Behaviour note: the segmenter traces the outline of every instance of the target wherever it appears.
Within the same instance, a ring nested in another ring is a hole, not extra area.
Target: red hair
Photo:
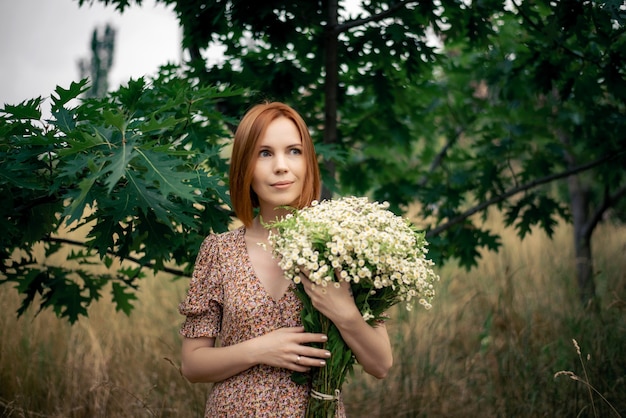
[[[306,160],[306,171],[302,193],[295,206],[299,209],[309,205],[314,200],[319,199],[321,187],[319,168],[313,143],[307,125],[299,114],[292,108],[284,103],[276,102],[257,104],[249,110],[241,120],[235,133],[230,165],[229,182],[230,195],[233,208],[237,216],[247,228],[252,224],[254,216],[253,210],[259,206],[258,198],[251,187],[256,159],[256,150],[259,140],[264,134],[269,124],[280,117],[284,117],[290,120],[296,125],[301,137],[303,154]]]

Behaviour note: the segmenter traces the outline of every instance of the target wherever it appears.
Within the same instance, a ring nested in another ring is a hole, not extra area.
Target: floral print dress
[[[300,326],[301,303],[292,289],[293,284],[277,302],[267,292],[255,273],[247,251],[244,226],[235,230],[217,235],[210,235],[204,241],[199,252],[186,298],[179,306],[179,312],[186,317],[180,331],[181,335],[188,338],[206,337],[217,338],[221,346],[228,346],[263,335],[279,328]],[[205,417],[300,417],[304,415],[309,394],[309,387],[294,383],[291,379],[291,370],[264,365],[257,365],[245,371],[214,384],[206,402]],[[338,416],[344,416],[344,408],[340,401]]]

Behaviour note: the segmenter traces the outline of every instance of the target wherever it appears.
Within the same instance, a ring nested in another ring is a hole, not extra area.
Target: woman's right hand
[[[304,332],[304,327],[286,327],[278,329],[249,341],[254,344],[253,346],[252,355],[255,356],[255,363],[268,365],[300,372],[305,372],[311,369],[311,367],[324,367],[331,354],[328,350],[312,347],[307,344],[314,343],[322,343],[327,340],[327,336],[319,333],[310,333]]]
[[[327,350],[311,347],[309,343],[323,343],[328,339],[324,334],[304,332],[304,327],[287,327],[278,329],[261,336],[229,346],[215,346],[215,338],[202,337],[196,338],[184,338],[182,346],[181,357],[181,373],[191,382],[217,382],[222,381],[254,366],[263,364],[305,373],[313,367],[324,367],[331,353]]]

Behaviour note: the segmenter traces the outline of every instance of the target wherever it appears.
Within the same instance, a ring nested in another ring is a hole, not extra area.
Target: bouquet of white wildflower
[[[334,417],[337,400],[344,380],[353,367],[355,359],[336,327],[313,307],[301,283],[300,272],[309,272],[309,279],[318,287],[339,286],[339,280],[349,282],[357,306],[366,321],[372,325],[387,318],[385,313],[391,306],[404,301],[408,310],[412,302],[417,299],[427,310],[435,293],[433,285],[439,278],[431,268],[434,263],[426,258],[427,244],[423,233],[416,230],[409,221],[390,212],[387,203],[369,202],[367,198],[347,197],[338,199],[315,202],[309,207],[294,211],[282,219],[267,225],[271,230],[269,240],[272,250],[287,278],[295,282],[297,295],[303,303],[302,319],[306,332],[324,332],[329,338],[323,346],[333,354],[324,368],[313,370],[311,377],[295,373],[293,379],[300,383],[306,383],[311,379],[312,390],[306,417]]]

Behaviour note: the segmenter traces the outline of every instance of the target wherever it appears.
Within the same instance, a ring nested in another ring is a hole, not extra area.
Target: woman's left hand
[[[340,285],[336,287],[334,282],[325,287],[315,285],[312,281],[308,279],[308,272],[302,272],[301,277],[304,288],[315,308],[335,323],[344,319],[348,319],[352,318],[356,315],[361,316],[353,298],[350,283],[339,279],[336,283]],[[339,277],[337,270],[335,275]]]
[[[325,287],[315,285],[308,277],[308,272],[304,271],[301,277],[304,288],[315,308],[329,319],[337,328],[346,344],[350,347],[358,362],[366,372],[378,378],[384,378],[393,362],[393,358],[390,341],[384,323],[371,326],[366,322],[357,307],[351,291],[351,284],[340,279],[336,279],[339,286],[335,287],[334,282]],[[336,270],[335,274],[338,278],[341,272]]]

